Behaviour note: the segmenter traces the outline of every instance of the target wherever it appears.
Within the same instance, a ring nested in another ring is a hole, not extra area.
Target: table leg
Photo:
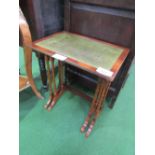
[[[100,86],[98,93],[97,91],[97,96],[95,104],[94,108],[95,106],[94,112],[91,118],[90,124],[85,136],[88,137],[92,130],[96,121],[95,114],[96,116],[96,109],[101,99],[104,87],[103,83],[100,79],[100,82],[98,82],[99,88]]]
[[[54,59],[52,58],[50,58],[52,65],[52,81],[51,81],[54,86],[54,88],[52,90],[53,94],[52,92],[53,95],[51,96],[51,100],[52,101],[48,102],[47,110],[49,111],[53,108],[57,101],[64,91],[64,86],[63,73],[64,75],[63,70],[63,65],[61,61],[58,62],[59,78],[59,85],[57,90],[56,85],[55,74]]]
[[[47,89],[47,76],[46,72],[45,63],[44,55],[42,54],[37,54],[39,66],[41,77],[42,82],[44,90],[45,89]]]
[[[50,96],[48,101],[44,106],[44,108],[48,108],[48,107],[50,104],[52,100],[53,96],[52,86],[52,82],[53,76],[51,79],[51,71],[50,62],[49,64],[50,57],[46,56],[45,55],[45,60],[47,68],[47,75],[49,88],[50,92]],[[52,74],[54,72],[53,67],[52,65]],[[54,59],[52,62],[54,63]]]
[[[62,89],[64,85],[64,72],[63,65],[62,61],[59,61],[58,63],[59,67],[58,65],[59,78],[59,83],[60,89]]]
[[[101,90],[101,85],[100,80],[97,85],[97,86],[93,100],[91,106],[87,117],[86,118],[84,123],[81,128],[81,132],[84,132],[88,125],[89,121],[90,121],[92,116],[95,111],[95,108],[98,96],[101,91],[100,88]]]
[[[54,84],[54,95],[56,95],[56,86],[55,73],[54,60],[53,58],[50,58],[52,65],[52,81]]]
[[[97,118],[99,115],[104,104],[104,101],[106,97],[110,84],[110,82],[103,79],[102,79],[100,84],[99,82],[100,87],[100,91],[98,92],[98,96],[95,106],[96,104],[95,108],[96,106],[94,114],[92,117],[92,120],[91,121],[88,129],[85,135],[87,137],[89,136],[92,131],[93,128],[97,119]]]

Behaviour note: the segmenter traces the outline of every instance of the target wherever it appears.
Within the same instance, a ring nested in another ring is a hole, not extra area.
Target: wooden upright
[[[37,89],[33,79],[32,72],[32,49],[27,46],[27,45],[32,43],[31,34],[29,28],[29,27],[23,14],[20,8],[19,10],[19,26],[20,32],[22,36],[22,37],[24,52],[25,65],[27,76],[27,81],[30,85],[31,86],[33,91],[36,95],[37,97],[41,99],[43,98],[39,91]],[[20,77],[19,80],[21,79]]]

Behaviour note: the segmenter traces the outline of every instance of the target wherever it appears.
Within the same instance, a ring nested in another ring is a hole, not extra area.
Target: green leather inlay
[[[61,33],[59,33],[52,37],[44,40],[37,43],[35,44],[46,49],[51,50],[57,53],[67,57],[72,58],[79,61],[90,65],[97,68],[100,67],[102,67],[109,70],[109,68],[110,70],[120,55],[122,54],[123,50],[122,48],[113,47],[104,43],[103,43],[85,38],[81,37],[77,35],[65,32]]]

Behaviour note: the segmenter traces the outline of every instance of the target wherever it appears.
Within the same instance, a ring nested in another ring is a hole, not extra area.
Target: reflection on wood
[[[25,76],[19,76],[19,91],[21,91],[29,87],[30,87],[30,85],[27,77]]]

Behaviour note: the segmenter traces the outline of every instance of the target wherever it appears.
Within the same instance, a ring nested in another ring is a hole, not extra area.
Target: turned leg
[[[54,60],[53,58],[50,58],[52,66],[52,82],[54,86],[53,92],[55,96],[56,94],[56,90],[57,92],[56,86],[55,73]]]
[[[100,82],[98,82],[94,97],[92,102],[91,105],[88,115],[86,118],[84,123],[81,128],[81,132],[84,132],[88,125],[89,121],[90,121],[92,116],[95,111],[95,107],[98,96],[100,92],[101,86],[100,87]]]
[[[47,86],[47,76],[46,72],[45,63],[44,55],[42,54],[38,54],[38,60],[39,66],[41,77],[42,82],[43,86],[43,88],[45,88],[46,90]]]
[[[49,106],[48,106],[47,110],[48,108],[48,112],[49,111],[53,108],[57,101],[60,97],[62,94],[64,90],[64,84],[63,73],[64,75],[63,69],[63,65],[61,61],[58,62],[58,66],[59,76],[59,85],[58,90],[56,90],[56,86],[55,73],[54,68],[54,64],[53,60],[52,62],[53,58],[51,58],[52,66],[52,82],[54,85],[54,91],[53,95],[54,94]]]
[[[93,118],[85,135],[87,137],[89,136],[92,131],[93,128],[97,119],[97,118],[99,115],[103,106],[104,102],[105,99],[110,85],[110,82],[105,80],[102,80],[101,84],[100,84],[101,86],[99,94],[97,99],[95,113]]]
[[[58,65],[59,79],[59,85],[62,90],[64,83],[64,74],[63,65],[62,61],[58,61]]]
[[[51,72],[50,74],[51,70],[49,61],[51,59],[47,56],[45,56],[45,60],[47,69],[47,73],[48,83],[50,94],[50,95],[48,102],[44,105],[45,109],[46,107],[47,109],[50,104],[53,97],[52,84]],[[52,71],[53,73],[53,69],[52,67]],[[54,60],[53,59],[53,61],[54,61]]]
[[[94,115],[93,113],[92,118],[88,129],[85,135],[87,138],[89,136],[93,128],[96,121],[96,116],[95,118],[96,113],[96,109],[98,105],[100,102],[103,92],[104,86],[102,81],[98,83],[98,84],[100,88],[98,92],[95,104]]]

